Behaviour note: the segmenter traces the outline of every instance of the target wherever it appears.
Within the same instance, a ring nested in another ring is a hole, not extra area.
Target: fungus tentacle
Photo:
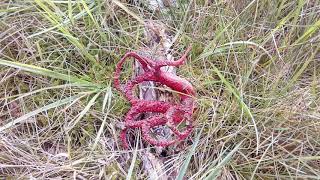
[[[164,66],[178,66],[184,63],[191,48],[190,46],[181,57],[181,58],[175,61],[162,60],[154,61],[148,58],[140,56],[140,55],[134,52],[126,53],[122,59],[118,62],[114,76],[114,84],[117,90],[121,91],[132,106],[125,118],[125,126],[120,135],[124,148],[128,148],[128,144],[126,136],[128,128],[141,128],[143,139],[153,145],[165,147],[183,140],[191,133],[193,128],[192,121],[192,114],[194,110],[194,101],[193,96],[195,96],[195,91],[190,83],[185,79],[170,73],[164,72],[160,68]],[[161,101],[142,100],[134,96],[134,87],[145,81],[153,81],[164,85],[179,93],[180,99],[180,103],[173,103]],[[122,85],[120,83],[120,75],[122,66],[126,59],[132,57],[142,64],[142,67],[145,72]],[[151,129],[162,124],[168,126],[177,137],[171,140],[161,140],[157,139],[150,134],[152,134]],[[156,115],[139,120],[137,120],[140,115],[148,112],[158,113]],[[184,121],[187,123],[185,129],[182,133],[177,126]]]

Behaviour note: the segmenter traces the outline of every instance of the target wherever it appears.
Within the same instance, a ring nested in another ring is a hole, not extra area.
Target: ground
[[[134,156],[135,152],[151,148],[136,136],[135,140],[139,146],[124,151],[119,139],[120,130],[119,125],[130,106],[126,100],[113,86],[113,75],[115,65],[126,52],[140,49],[146,47],[142,21],[151,19],[165,24],[176,37],[172,53],[177,59],[191,43],[192,49],[186,63],[177,70],[177,74],[189,80],[197,91],[196,99],[197,109],[194,116],[195,128],[191,136],[179,145],[173,146],[179,151],[170,151],[166,158],[167,165],[174,164],[179,167],[178,179],[182,177],[193,179],[213,178],[230,179],[318,179],[320,175],[320,99],[320,53],[320,2],[316,0],[190,0],[178,0],[177,5],[167,7],[166,11],[149,9],[146,1],[84,0],[66,0],[62,1],[50,0],[0,0],[0,177],[12,179],[33,177],[39,179],[60,177],[84,179],[122,179],[126,178],[145,179],[147,174],[139,157]],[[128,64],[124,72],[128,74],[132,73],[132,69]]]

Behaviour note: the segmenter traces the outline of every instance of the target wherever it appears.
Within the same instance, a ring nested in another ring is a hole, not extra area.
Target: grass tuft
[[[320,43],[320,2],[313,0],[243,0],[233,1],[219,0],[213,1],[201,0],[193,1],[179,0],[177,5],[168,7],[164,10],[154,10],[148,7],[147,1],[101,0],[34,0],[30,1],[18,0],[6,0],[0,2],[0,178],[13,179],[29,178],[36,179],[70,178],[79,179],[146,179],[148,175],[138,154],[146,150],[141,138],[135,138],[135,150],[122,150],[119,139],[120,125],[130,105],[112,86],[114,67],[123,54],[131,50],[137,51],[145,49],[148,44],[143,28],[145,21],[154,20],[165,24],[173,40],[171,53],[175,56],[191,43],[192,51],[186,63],[177,70],[177,74],[188,79],[196,89],[197,112],[194,117],[195,123],[195,132],[189,138],[178,146],[170,146],[163,158],[164,172],[177,174],[177,179],[319,179],[320,175],[320,120],[320,80]],[[133,69],[126,65],[125,74],[131,74]]]

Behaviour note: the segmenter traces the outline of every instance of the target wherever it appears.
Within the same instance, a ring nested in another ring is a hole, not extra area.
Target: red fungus
[[[190,134],[193,128],[192,125],[192,114],[194,110],[194,101],[192,96],[195,96],[195,91],[190,83],[185,79],[170,73],[162,71],[160,68],[164,66],[179,66],[183,64],[186,59],[188,52],[192,49],[189,47],[180,59],[174,61],[162,60],[154,61],[151,59],[141,56],[134,52],[126,53],[122,59],[118,62],[114,76],[114,82],[115,88],[123,93],[126,98],[133,105],[126,115],[124,124],[125,126],[121,133],[120,137],[123,143],[124,148],[128,149],[128,143],[126,138],[127,128],[141,128],[143,139],[153,145],[165,147],[175,143],[184,139]],[[134,96],[134,86],[145,81],[154,81],[164,85],[179,93],[181,103],[177,104],[162,101],[142,100]],[[135,58],[141,65],[144,71],[144,73],[129,81],[124,85],[120,84],[120,76],[122,65],[129,56]],[[156,126],[160,126],[161,125],[167,125],[178,138],[171,140],[158,140],[151,136],[151,129]],[[139,115],[148,112],[158,113],[156,115],[144,119],[138,120],[137,119]],[[187,128],[181,133],[177,126],[183,121],[186,121]]]

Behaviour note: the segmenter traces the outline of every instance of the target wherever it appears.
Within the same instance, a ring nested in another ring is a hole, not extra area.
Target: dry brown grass
[[[135,50],[145,45],[140,20],[155,19],[168,25],[174,34],[181,32],[174,47],[175,56],[192,42],[193,48],[187,64],[179,69],[178,73],[189,79],[196,88],[198,109],[195,119],[197,127],[193,136],[179,146],[169,148],[166,160],[168,167],[172,164],[181,165],[192,155],[185,177],[192,179],[201,179],[209,176],[224,179],[320,179],[320,115],[319,96],[320,56],[319,51],[320,3],[315,0],[302,0],[292,1],[280,0],[233,1],[229,0],[205,1],[189,1],[190,8],[186,14],[187,1],[181,1],[179,8],[172,7],[168,12],[152,12],[142,3],[121,1],[136,17],[116,5],[111,1],[100,0],[92,1],[45,1],[1,0],[0,6],[0,176],[9,179],[46,179],[50,178],[83,179],[126,179],[131,162],[133,150],[123,151],[120,145],[118,135],[120,130],[117,126],[128,108],[128,104],[117,92],[110,89],[115,64],[127,50]],[[145,179],[147,175],[138,157],[135,162],[133,172],[135,179]],[[190,154],[197,133],[202,129],[199,141],[194,152]],[[138,139],[138,152],[144,151],[148,146]],[[234,154],[229,154],[241,142]],[[97,134],[101,128],[103,134]],[[22,64],[34,65],[26,67]]]

